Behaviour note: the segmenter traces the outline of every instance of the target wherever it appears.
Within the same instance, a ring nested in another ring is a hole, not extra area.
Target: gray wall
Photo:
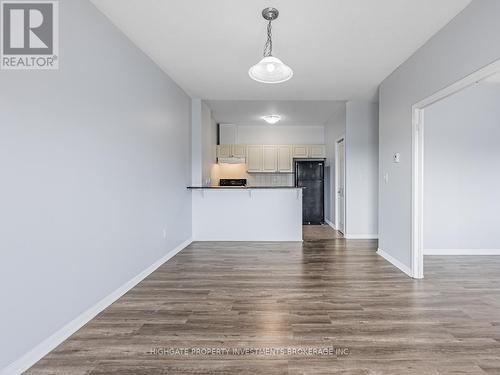
[[[500,225],[500,201],[499,197],[500,175],[498,171],[500,164],[500,84],[480,83],[436,103],[425,109],[424,154],[424,249],[500,249],[500,238],[495,234]]]
[[[2,305],[0,312],[0,368],[17,359],[77,316],[152,264],[178,245],[191,237],[191,199],[186,187],[190,178],[189,97],[86,0],[60,1],[60,71],[0,71],[0,169],[1,173],[0,196],[0,298]],[[167,239],[161,235],[166,227]]]
[[[201,131],[202,135],[202,183],[205,185],[212,185],[212,173],[213,167],[216,162],[217,146],[217,124],[213,118],[211,109],[206,103],[202,102],[202,108],[201,123],[202,127]]]
[[[367,236],[376,237],[378,233],[378,109],[378,103],[350,101],[346,105],[346,184],[345,188],[346,194],[346,236]]]
[[[468,7],[441,30],[385,80],[380,87],[380,94],[379,211],[379,247],[404,264],[409,267],[411,262],[410,246],[411,192],[411,127],[412,121],[411,106],[421,100],[444,88],[486,65],[500,58],[500,23],[497,18],[500,13],[500,0],[474,0]],[[401,153],[401,163],[393,164],[392,157],[395,152]],[[386,172],[390,177],[386,184],[382,177]]]

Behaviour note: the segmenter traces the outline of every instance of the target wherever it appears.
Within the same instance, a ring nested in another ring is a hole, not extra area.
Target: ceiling
[[[190,95],[204,99],[291,100],[337,100],[376,99],[378,84],[467,5],[471,0],[240,0],[93,0],[94,4],[140,48],[148,55]],[[255,82],[248,77],[248,68],[260,60],[265,40],[266,21],[261,17],[261,10],[269,6],[277,7],[281,14],[273,24],[273,54],[294,69],[294,76],[289,82],[272,85]]]
[[[339,101],[267,101],[263,100],[259,101],[225,101],[211,100],[206,103],[211,107],[213,118],[219,123],[232,123],[240,125],[264,125],[268,124],[261,117],[265,115],[276,114],[281,115],[281,119],[278,124],[282,126],[285,125],[323,125],[333,116],[335,112],[345,107],[345,102]]]

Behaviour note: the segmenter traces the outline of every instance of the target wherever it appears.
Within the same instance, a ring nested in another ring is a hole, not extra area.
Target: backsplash
[[[294,186],[294,173],[246,173],[246,164],[214,164],[212,171],[211,180],[210,184],[217,186],[220,178],[243,178],[247,179],[247,184],[250,186]]]
[[[290,173],[247,173],[247,185],[252,186],[294,186],[294,174]]]

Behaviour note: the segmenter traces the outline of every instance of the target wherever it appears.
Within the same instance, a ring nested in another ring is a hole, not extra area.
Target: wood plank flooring
[[[334,230],[331,226],[324,224],[326,225],[303,225],[303,237],[304,241],[328,240],[333,239],[339,239],[344,237],[341,232]]]
[[[293,374],[500,374],[500,257],[429,257],[425,259],[426,279],[417,281],[409,278],[376,254],[377,241],[334,239],[287,243],[194,243],[156,271],[29,370],[27,374],[124,374]],[[245,354],[207,353],[200,351],[206,348],[230,349],[259,348],[295,348],[295,354],[255,352]],[[308,355],[303,351],[315,349],[342,348],[336,355]],[[193,350],[195,354],[169,353],[174,348]]]

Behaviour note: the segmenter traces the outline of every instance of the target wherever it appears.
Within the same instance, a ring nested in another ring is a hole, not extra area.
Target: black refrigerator
[[[320,224],[324,223],[324,160],[295,160],[295,186],[304,188],[302,192],[303,200],[302,210],[303,212],[303,224]]]

